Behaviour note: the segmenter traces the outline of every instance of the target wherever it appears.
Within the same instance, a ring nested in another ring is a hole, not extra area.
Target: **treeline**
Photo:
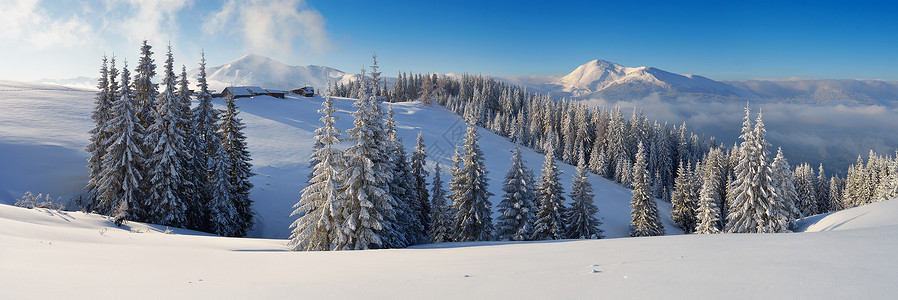
[[[96,127],[90,131],[90,142],[86,150],[91,154],[88,163],[90,176],[85,195],[80,204],[84,210],[112,216],[117,225],[130,220],[211,232],[224,236],[245,236],[253,224],[252,200],[249,193],[253,185],[248,180],[252,176],[250,158],[242,131],[243,127],[233,98],[226,99],[227,110],[221,111],[213,108],[206,79],[205,58],[201,60],[196,94],[190,90],[185,65],[178,77],[174,72],[174,59],[169,45],[163,69],[161,88],[153,82],[156,72],[152,49],[144,40],[141,50],[141,56],[132,78],[125,60],[120,73],[116,66],[116,60],[103,57],[95,106],[91,117]],[[195,98],[199,104],[191,109],[191,101]]]
[[[669,201],[675,178],[677,163],[681,161],[694,166],[715,143],[713,138],[708,139],[689,132],[685,123],[678,127],[649,121],[641,111],[634,110],[630,118],[626,119],[618,106],[611,110],[594,108],[572,101],[565,100],[557,101],[547,96],[530,93],[520,87],[507,84],[485,76],[462,75],[457,78],[433,75],[401,75],[392,89],[381,88],[382,96],[387,101],[397,102],[421,99],[425,104],[434,102],[464,116],[471,115],[475,124],[507,138],[516,143],[544,154],[552,144],[554,157],[572,165],[578,164],[578,153],[583,152],[587,165],[591,171],[629,187],[632,179],[632,167],[636,160],[638,144],[643,142],[646,151],[650,185],[658,188],[652,195]],[[352,97],[353,93],[358,91],[358,82],[352,82],[347,85],[334,85],[340,97]]]
[[[411,157],[407,155],[397,134],[391,107],[385,119],[376,90],[381,84],[375,56],[370,79],[363,72],[358,87],[354,127],[346,131],[350,138],[340,141],[340,131],[335,128],[334,101],[328,92],[321,110],[323,125],[316,132],[316,148],[311,159],[313,171],[293,214],[299,218],[291,225],[293,231],[289,245],[295,250],[344,250],[403,247],[428,242],[503,240],[528,240],[574,238],[601,238],[602,234],[585,162],[584,153],[580,152],[580,164],[572,186],[570,207],[566,207],[558,172],[552,155],[547,155],[542,177],[537,182],[521,156],[520,150],[515,150],[510,168],[503,183],[504,196],[498,207],[500,216],[495,224],[492,219],[493,209],[483,154],[480,149],[475,115],[466,115],[467,127],[462,144],[457,147],[450,170],[451,178],[448,183],[448,191],[444,190],[438,164],[431,189],[427,188],[426,154],[421,134]],[[343,150],[339,145],[343,142],[350,144]]]
[[[777,181],[769,183],[780,189],[775,200],[766,204],[788,207],[789,213],[781,212],[784,227],[773,226],[765,220],[765,228],[747,228],[732,220],[746,214],[732,210],[738,204],[740,190],[736,187],[746,174],[739,174],[746,145],[734,145],[730,148],[716,145],[713,137],[707,139],[689,132],[684,122],[679,128],[650,121],[636,109],[628,120],[624,118],[618,107],[611,110],[592,108],[566,100],[557,101],[487,77],[463,75],[457,77],[401,74],[390,90],[385,83],[376,91],[382,99],[395,102],[419,99],[426,104],[435,102],[510,140],[571,164],[577,164],[578,153],[583,153],[586,164],[591,171],[626,186],[635,188],[639,144],[643,144],[648,191],[652,197],[671,202],[674,209],[671,216],[684,231],[705,233],[719,231],[744,232],[785,230],[797,218],[838,210],[898,196],[895,190],[898,165],[894,159],[871,154],[866,164],[859,158],[857,165],[850,167],[847,179],[826,176],[822,164],[816,170],[806,163],[792,167],[780,153],[772,162],[765,151],[763,157],[755,156]],[[346,97],[357,90],[358,82],[345,85],[333,85],[338,95]],[[702,218],[710,218],[715,214],[713,225],[699,223]],[[743,134],[743,144],[753,135],[760,136],[764,134]],[[756,122],[765,130],[760,115]],[[708,203],[702,198],[710,198],[714,203]],[[751,203],[759,205],[758,198]]]

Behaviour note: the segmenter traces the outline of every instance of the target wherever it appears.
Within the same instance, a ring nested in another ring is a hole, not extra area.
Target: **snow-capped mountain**
[[[682,75],[672,73],[652,67],[625,67],[615,63],[597,59],[577,67],[574,71],[562,77],[555,82],[563,91],[576,98],[603,98],[614,99],[639,98],[655,93],[665,96],[674,97],[689,95],[705,98],[742,98],[757,99],[757,96],[729,85],[696,75]]]
[[[235,60],[220,66],[208,68],[207,71],[210,88],[220,90],[228,86],[245,86],[249,85],[269,88],[286,90],[298,88],[309,85],[317,89],[324,88],[328,80],[339,83],[346,83],[359,75],[346,73],[330,67],[312,65],[302,66],[291,66],[262,55],[252,54],[247,54]],[[193,70],[190,77],[195,79],[197,70]]]
[[[724,100],[745,99],[758,100],[763,98],[747,90],[701,76],[688,74],[676,74],[652,67],[627,67],[608,61],[596,59],[579,66],[570,73],[563,76],[527,76],[499,78],[504,81],[515,84],[522,84],[535,91],[547,93],[560,97],[569,97],[575,99],[592,99],[597,98],[615,101],[640,99],[653,94],[670,99],[675,99],[679,97],[689,97],[706,100]]]
[[[570,73],[562,76],[532,76],[496,77],[506,82],[526,86],[531,91],[582,100],[591,99],[603,99],[611,101],[637,100],[655,94],[665,99],[687,98],[691,99],[717,101],[740,100],[761,100],[773,102],[830,104],[843,103],[893,106],[898,103],[898,81],[862,80],[762,80],[734,81],[716,81],[699,75],[677,74],[652,67],[627,67],[611,62],[597,59],[579,66]]]

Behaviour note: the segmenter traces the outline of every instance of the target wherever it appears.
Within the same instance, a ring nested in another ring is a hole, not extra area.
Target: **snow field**
[[[31,210],[0,204],[0,292],[4,298],[181,298],[439,298],[760,298],[842,298],[889,299],[898,293],[898,252],[898,199],[800,220],[799,224],[808,233],[696,235],[588,240],[448,243],[421,245],[406,249],[329,252],[286,252],[292,208],[306,182],[313,131],[319,124],[321,97],[280,99],[259,97],[239,100],[256,174],[252,193],[258,223],[250,238],[221,238],[202,233],[131,222],[121,229],[99,215],[38,209]],[[0,90],[0,203],[12,204],[26,191],[49,193],[67,200],[80,191],[87,179],[85,147],[94,92],[31,86],[26,84],[4,82],[5,86],[21,87],[18,91]],[[394,104],[399,135],[410,150],[420,129],[428,148],[428,170],[432,172],[436,161],[442,164],[446,182],[453,148],[465,131],[458,116],[441,107],[427,107],[417,103]],[[628,237],[630,191],[597,176],[590,175],[606,237]],[[501,198],[501,180],[510,165],[512,143],[480,128],[494,209]],[[352,99],[337,99],[338,129],[351,127]],[[544,156],[522,148],[523,157],[538,176]],[[558,162],[564,189],[568,193],[575,167]],[[670,205],[659,201],[659,209],[668,234],[678,233],[669,218]]]
[[[895,250],[898,245],[898,226],[894,225],[815,233],[694,235],[595,240],[572,240],[529,242],[481,242],[432,244],[403,249],[326,252],[285,252],[284,239],[220,238],[184,230],[174,230],[174,234],[164,234],[158,226],[130,223],[130,228],[118,228],[101,216],[73,212],[61,213],[41,209],[29,210],[0,204],[0,287],[7,298],[111,298],[123,295],[139,299],[178,298],[269,298],[276,297],[327,298],[357,297],[403,299],[490,298],[644,298],[685,299],[725,297],[739,299],[776,298],[845,298],[886,299],[898,293]],[[863,217],[852,220],[838,219],[847,223],[883,221]],[[884,209],[895,215],[897,204]]]

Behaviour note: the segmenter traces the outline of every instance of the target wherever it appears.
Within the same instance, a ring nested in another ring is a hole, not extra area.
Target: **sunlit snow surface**
[[[81,193],[88,176],[86,147],[92,125],[90,114],[94,104],[94,92],[69,89],[57,86],[7,82],[0,82],[6,86],[41,87],[45,90],[0,91],[0,149],[3,153],[0,157],[0,203],[12,204],[26,192],[48,193],[67,202]],[[250,237],[287,238],[290,232],[289,225],[296,219],[290,216],[309,175],[308,158],[312,151],[314,130],[321,124],[317,110],[321,108],[322,98],[289,95],[286,100],[264,96],[239,99],[240,116],[246,124],[245,132],[256,176],[251,179],[255,186],[251,193],[257,215],[255,229],[250,233]],[[460,117],[440,106],[426,106],[416,102],[393,104],[398,131],[409,151],[415,146],[418,132],[422,132],[428,154],[428,170],[432,173],[436,162],[442,165],[444,182],[448,181],[450,164],[456,142],[462,141],[465,126]],[[608,237],[623,237],[629,234],[629,203],[631,191],[595,175],[591,175],[600,217],[606,223],[602,227]],[[480,144],[485,156],[494,209],[501,199],[501,182],[510,164],[511,151],[516,145],[504,138],[480,129]],[[338,120],[336,125],[344,130],[352,126],[355,99],[339,98],[336,102]],[[522,155],[537,176],[542,168],[544,156],[525,148]],[[575,170],[573,166],[559,163],[564,190],[569,190]],[[665,218],[668,234],[681,233]],[[669,204],[659,202],[662,215],[669,215]],[[224,108],[221,99],[215,99],[216,108]]]
[[[562,298],[739,299],[888,299],[898,293],[898,253],[898,225],[872,226],[878,222],[893,224],[898,201],[892,200],[883,209],[883,215],[824,221],[849,225],[859,223],[872,227],[814,233],[768,234],[687,235],[659,237],[510,243],[506,242],[448,243],[417,246],[409,249],[330,252],[285,252],[285,240],[212,237],[189,231],[175,230],[174,234],[161,233],[165,228],[134,223],[119,229],[102,217],[75,212],[63,213],[39,209],[29,210],[0,204],[0,287],[4,298],[111,298],[120,297],[157,299],[164,298],[386,298],[390,299],[485,298],[558,299]]]
[[[541,299],[576,298],[652,299],[685,298],[834,298],[889,299],[898,293],[898,224],[898,201],[893,200],[799,221],[808,233],[700,235],[511,243],[507,242],[450,243],[422,245],[406,249],[338,252],[288,252],[285,246],[292,207],[305,183],[312,132],[316,127],[321,98],[292,98],[285,100],[263,97],[239,100],[257,176],[253,178],[258,227],[251,235],[267,239],[213,237],[202,233],[162,227],[131,222],[121,229],[99,215],[20,208],[9,206],[26,191],[51,193],[68,198],[78,193],[86,180],[85,152],[92,92],[36,89],[29,91],[0,91],[0,192],[0,251],[0,298],[250,298],[255,299],[278,298],[508,298]],[[460,137],[458,117],[442,108],[409,103],[395,105],[400,134],[411,149],[418,131],[422,130],[430,152],[429,169],[439,160],[446,171],[455,141]],[[596,198],[608,237],[627,236],[630,191],[593,175]],[[499,200],[500,180],[508,167],[510,142],[481,130],[494,205]],[[352,100],[342,99],[338,102],[341,129],[349,128]],[[538,175],[543,157],[527,149],[523,155]],[[569,189],[573,167],[560,163],[564,187]],[[661,203],[662,214],[669,214],[668,205]],[[665,217],[668,233],[676,233]]]

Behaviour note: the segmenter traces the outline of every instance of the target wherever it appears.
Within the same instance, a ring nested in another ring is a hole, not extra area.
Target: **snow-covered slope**
[[[316,112],[322,98],[289,98],[285,100],[263,97],[239,100],[256,171],[253,194],[259,225],[253,235],[276,239],[224,238],[186,230],[172,229],[132,222],[119,229],[100,215],[38,209],[30,210],[7,205],[27,190],[41,193],[53,189],[75,194],[86,181],[85,152],[92,92],[0,81],[0,191],[0,242],[0,291],[4,298],[110,298],[130,295],[142,298],[659,298],[845,298],[886,299],[898,294],[898,252],[897,199],[824,216],[809,227],[807,233],[767,234],[684,235],[659,237],[529,242],[486,242],[429,244],[406,249],[330,252],[288,252],[285,246],[289,214],[308,173],[306,158],[311,150],[311,133],[318,125]],[[401,135],[410,148],[419,129],[427,142],[431,171],[436,161],[447,167],[452,147],[463,132],[458,117],[445,109],[408,103],[394,105]],[[625,237],[629,213],[629,191],[592,175],[604,228],[608,237]],[[491,191],[499,195],[499,181],[508,165],[510,142],[481,130]],[[339,128],[349,127],[352,99],[339,99]],[[525,160],[538,172],[541,156],[531,151],[524,151]],[[560,163],[564,187],[569,188],[573,167]],[[661,214],[668,215],[669,207],[661,202]],[[675,233],[666,217],[667,232]]]
[[[0,203],[12,204],[26,192],[48,193],[67,201],[77,196],[87,181],[86,154],[83,150],[89,141],[87,131],[93,127],[89,117],[94,102],[92,92],[64,89],[58,90],[0,92],[0,144],[4,154],[0,156]],[[314,130],[320,125],[318,110],[323,98],[289,97],[285,99],[261,96],[238,100],[253,161],[255,176],[251,179],[256,186],[251,192],[257,217],[255,229],[249,235],[253,237],[284,238],[289,236],[289,225],[295,218],[289,216],[310,171],[307,160],[312,151]],[[422,131],[428,153],[428,169],[432,172],[436,162],[442,164],[444,181],[449,179],[448,171],[455,144],[463,138],[464,124],[459,116],[439,106],[428,107],[416,102],[394,104],[399,133],[408,149],[414,148],[417,133]],[[595,175],[591,175],[600,216],[605,223],[602,227],[608,237],[626,237],[629,231],[629,203],[631,191]],[[494,208],[501,198],[501,181],[510,164],[510,149],[516,146],[503,138],[481,129],[481,147],[484,153]],[[337,127],[345,130],[352,126],[353,99],[340,98],[336,102],[338,120]],[[525,148],[523,156],[535,173],[540,171],[544,156]],[[571,187],[574,166],[560,163],[562,183],[566,190]],[[669,220],[669,204],[660,201],[659,205],[669,234],[680,233]],[[38,85],[6,83],[14,87],[18,85],[23,89]],[[222,102],[215,102],[219,108],[224,108]]]
[[[261,55],[253,54],[247,54],[242,57],[217,67],[211,67],[207,69],[209,83],[211,88],[219,91],[228,86],[259,86],[265,88],[288,90],[302,87],[308,85],[319,89],[324,88],[328,80],[344,84],[358,76],[354,74],[349,74],[333,68],[312,65],[304,66],[291,66]],[[197,70],[193,70],[189,76],[195,80]]]
[[[891,226],[898,226],[898,198],[893,200],[878,202],[854,208],[808,217],[800,220],[796,222],[798,227],[797,231],[808,232],[814,232],[857,229]]]
[[[164,234],[165,228],[134,223],[120,229],[100,216],[73,212],[64,213],[39,209],[29,210],[0,204],[0,289],[4,298],[115,298],[125,295],[149,299],[172,298],[304,298],[477,299],[581,299],[585,298],[636,299],[889,299],[898,293],[898,251],[898,225],[881,226],[815,233],[691,235],[638,238],[528,242],[488,242],[432,244],[405,249],[327,252],[286,252],[286,240],[212,237],[189,231],[174,230],[172,234]],[[892,216],[898,215],[894,205],[881,211]]]

